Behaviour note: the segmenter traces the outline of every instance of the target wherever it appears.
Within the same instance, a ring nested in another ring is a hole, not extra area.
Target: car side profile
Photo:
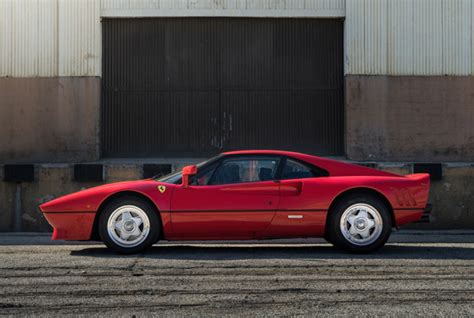
[[[128,254],[140,252],[161,240],[238,240],[288,238],[323,237],[337,247],[352,252],[365,253],[374,251],[385,245],[393,228],[408,223],[418,221],[422,216],[427,204],[430,183],[428,174],[413,174],[404,176],[352,164],[295,152],[264,150],[227,152],[196,165],[186,166],[180,171],[164,177],[108,184],[84,190],[55,199],[41,205],[40,210],[54,229],[52,240],[101,240],[110,248],[120,253]]]

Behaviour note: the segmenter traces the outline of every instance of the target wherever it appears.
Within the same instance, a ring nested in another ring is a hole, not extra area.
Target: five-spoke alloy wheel
[[[383,246],[390,236],[392,224],[390,213],[386,205],[377,197],[370,195],[361,195],[353,194],[338,201],[329,213],[328,225],[326,229],[326,235],[329,241],[337,247],[353,252],[364,253],[372,252]]]
[[[156,208],[146,201],[135,197],[123,197],[109,203],[102,212],[99,221],[99,233],[104,243],[109,247],[121,253],[126,254],[138,253],[149,247],[157,241],[161,230],[161,225]]]
[[[108,220],[107,229],[108,227],[108,233],[111,239],[117,244],[123,247],[133,247],[137,246],[145,240],[149,234],[150,228],[150,222],[147,215],[143,210],[136,206],[130,205],[125,205],[116,209],[111,215]]]
[[[340,229],[345,238],[352,243],[359,246],[364,246],[375,242],[382,232],[383,226],[382,219],[379,212],[373,207],[367,204],[359,203],[360,204],[355,204],[347,208],[344,212],[340,220]]]

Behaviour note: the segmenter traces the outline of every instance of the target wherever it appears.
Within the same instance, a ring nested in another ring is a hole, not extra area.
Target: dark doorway
[[[102,130],[102,151],[104,157],[202,157],[232,149],[280,149],[300,151],[320,155],[343,155],[344,116],[343,110],[343,21],[339,19],[195,18],[152,18],[148,19],[103,19]]]

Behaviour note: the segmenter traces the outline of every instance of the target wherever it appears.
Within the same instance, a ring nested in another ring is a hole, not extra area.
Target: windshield
[[[175,184],[181,183],[181,170],[174,172],[165,176],[163,176],[159,178],[154,178],[156,181],[161,182]],[[214,157],[199,163],[197,165],[198,170],[203,167],[210,163],[214,162],[220,158],[220,156],[215,156],[217,157]]]

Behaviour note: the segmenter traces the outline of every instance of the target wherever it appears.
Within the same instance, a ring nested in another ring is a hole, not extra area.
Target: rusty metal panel
[[[145,156],[185,156],[198,157],[214,154],[224,150],[248,148],[271,148],[297,150],[323,155],[340,155],[343,151],[343,21],[336,19],[292,19],[163,18],[159,19],[103,19],[102,151],[104,156],[140,157]]]
[[[404,75],[474,75],[473,59],[474,44],[474,3],[470,0],[346,0],[345,74]]]

